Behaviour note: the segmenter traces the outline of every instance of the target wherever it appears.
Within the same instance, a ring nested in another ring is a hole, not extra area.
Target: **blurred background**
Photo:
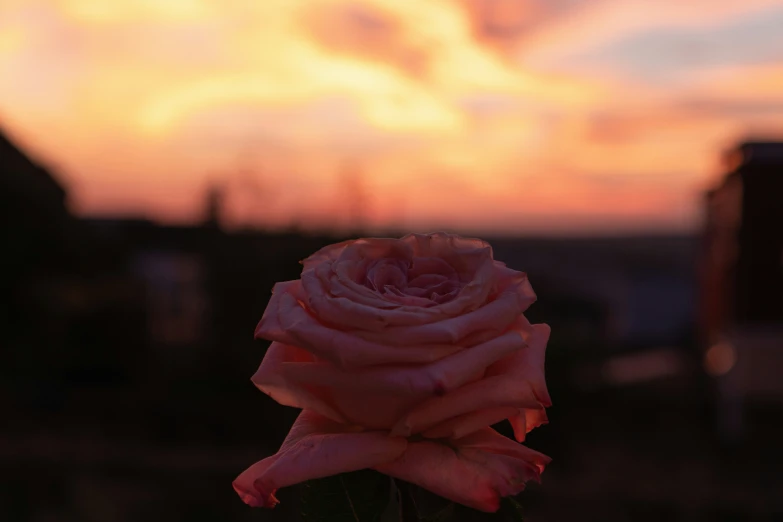
[[[324,245],[349,237],[447,230],[485,238],[495,246],[495,257],[528,274],[539,297],[528,317],[553,326],[546,364],[553,404],[549,425],[532,432],[526,444],[554,457],[540,484],[522,497],[530,521],[782,521],[783,510],[783,2],[770,0],[313,0],[307,3],[282,0],[0,0],[0,412],[0,521],[83,522],[297,520],[296,487],[280,493],[283,503],[270,513],[242,505],[229,484],[248,465],[276,451],[297,412],[274,403],[248,382],[267,346],[251,337],[276,281],[297,278],[300,260]]]

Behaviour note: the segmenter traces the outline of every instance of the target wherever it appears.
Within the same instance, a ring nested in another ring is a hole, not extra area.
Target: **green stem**
[[[400,501],[400,522],[419,522],[420,519],[413,494],[410,484],[404,481],[394,479],[400,494],[399,503]]]

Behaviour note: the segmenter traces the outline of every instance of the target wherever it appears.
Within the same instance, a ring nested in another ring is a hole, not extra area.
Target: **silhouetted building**
[[[19,406],[28,401],[45,403],[51,406],[66,399],[60,388],[67,383],[121,382],[133,365],[139,340],[135,335],[142,312],[143,297],[137,291],[139,284],[123,275],[124,260],[112,246],[96,237],[85,223],[73,216],[67,208],[67,191],[48,170],[37,164],[5,137],[0,135],[0,237],[4,252],[0,259],[0,281],[2,296],[0,303],[0,325],[3,346],[12,357],[9,363],[1,365],[0,372],[17,382],[27,382],[25,392],[18,395]]]
[[[703,302],[702,328],[707,340],[725,330],[737,326],[780,324],[783,320],[783,202],[783,142],[747,142],[727,154],[730,170],[721,185],[707,194],[707,206],[703,266]]]
[[[701,295],[700,328],[701,340],[706,349],[705,366],[708,372],[719,378],[719,387],[728,435],[738,435],[744,425],[741,416],[743,402],[749,397],[783,397],[783,142],[746,142],[731,150],[726,157],[729,171],[720,185],[706,194],[706,219],[701,266]]]
[[[66,208],[66,191],[49,172],[22,153],[15,144],[0,132],[0,242],[3,246],[3,253],[0,257],[0,324],[4,347],[23,350],[15,355],[16,371],[32,371],[40,354],[32,354],[36,347],[51,344],[62,331],[58,328],[63,325],[50,305],[48,282],[58,278],[64,269],[72,260],[69,255],[69,237],[74,225]],[[48,322],[48,328],[36,328],[37,321]],[[14,371],[6,364],[0,371],[10,373]]]
[[[51,175],[47,170],[34,162],[19,150],[9,139],[0,132],[0,206],[1,240],[6,254],[0,257],[0,272],[3,283],[8,284],[8,278],[16,280],[27,270],[34,269],[51,257],[56,256],[58,248],[62,246],[64,236],[63,229],[69,216],[66,207],[66,191]]]

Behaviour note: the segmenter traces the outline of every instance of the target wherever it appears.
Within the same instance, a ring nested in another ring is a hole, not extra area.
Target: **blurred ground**
[[[145,404],[129,393],[124,397],[100,393],[82,396],[57,413],[40,411],[33,417],[30,410],[8,417],[15,420],[0,441],[3,474],[0,487],[0,514],[3,521],[107,521],[296,520],[296,487],[280,492],[281,504],[274,511],[262,513],[243,506],[230,487],[233,477],[251,463],[274,452],[295,412],[276,405],[248,385],[235,395],[184,393]],[[532,485],[522,498],[529,520],[542,522],[578,519],[588,521],[783,521],[782,430],[779,411],[757,408],[750,412],[746,438],[740,444],[726,445],[717,439],[713,415],[702,390],[674,379],[651,386],[587,393],[554,388],[550,424],[531,433],[526,444],[554,457],[540,485]]]

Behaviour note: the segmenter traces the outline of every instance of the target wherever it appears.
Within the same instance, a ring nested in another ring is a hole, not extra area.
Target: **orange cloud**
[[[373,6],[347,2],[333,6],[320,5],[303,13],[303,23],[313,38],[326,48],[348,56],[357,56],[368,61],[378,61],[406,72],[414,78],[427,76],[433,55],[432,50],[423,42],[407,38],[401,22],[392,14]]]

